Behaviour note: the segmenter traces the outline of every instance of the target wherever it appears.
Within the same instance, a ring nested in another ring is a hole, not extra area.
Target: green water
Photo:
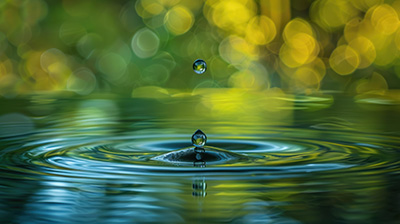
[[[262,98],[249,96],[242,104],[236,99],[217,99],[217,105],[192,96],[164,100],[156,99],[124,99],[107,96],[78,99],[55,98],[48,96],[34,96],[24,99],[0,100],[0,223],[287,223],[399,223],[400,217],[400,127],[399,110],[398,105],[358,102],[353,97],[335,94],[314,97],[294,96],[266,101]],[[207,147],[223,155],[213,154],[199,164],[191,161],[175,162],[163,161],[169,153],[192,146],[191,136],[199,128],[207,134]]]

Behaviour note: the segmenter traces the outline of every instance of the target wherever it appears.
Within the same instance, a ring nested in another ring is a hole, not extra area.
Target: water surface
[[[287,98],[278,97],[268,101],[258,97],[248,97],[241,104],[239,99],[212,98],[201,101],[195,96],[182,97],[167,100],[145,99],[119,99],[108,97],[77,99],[58,99],[40,96],[16,100],[1,100],[0,129],[0,217],[3,223],[257,223],[398,223],[400,211],[400,152],[398,108],[394,106],[358,103],[350,96],[333,95],[316,97],[294,96]],[[191,136],[198,128],[208,134],[207,147],[230,155],[221,159],[176,163],[158,159],[174,150],[191,149]]]

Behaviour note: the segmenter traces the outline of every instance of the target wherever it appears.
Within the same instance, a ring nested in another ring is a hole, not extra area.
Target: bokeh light
[[[341,75],[348,75],[354,72],[359,65],[360,61],[359,56],[355,50],[349,46],[347,45],[341,45],[335,49],[329,59],[329,62],[332,69],[337,73]]]
[[[72,73],[69,78],[67,82],[67,89],[75,92],[81,95],[87,95],[91,93],[95,89],[96,85],[96,78],[95,76],[89,69],[85,68],[80,68]]]
[[[159,46],[160,42],[159,38],[155,33],[150,30],[146,28],[144,28],[135,33],[135,34],[132,39],[131,45],[134,52],[138,57],[143,58],[148,58],[155,55],[157,53]]]
[[[85,95],[106,92],[131,96],[155,90],[163,97],[166,89],[174,95],[196,92],[203,88],[243,89],[247,91],[262,91],[278,87],[281,91],[311,94],[326,90],[339,90],[361,94],[378,88],[367,83],[373,80],[388,84],[385,93],[400,88],[400,0],[317,0],[313,1],[269,0],[262,1],[248,0],[213,0],[201,1],[179,0],[168,1],[162,0],[113,1],[101,2],[92,0],[84,1],[63,1],[56,3],[46,0],[16,1],[3,1],[0,5],[0,96],[10,98],[35,93],[69,91],[78,95]],[[208,63],[208,72],[201,77],[193,76],[192,63],[200,57]],[[94,5],[102,10],[93,10]]]
[[[194,17],[192,13],[186,8],[181,6],[176,6],[168,11],[165,16],[165,25],[166,27],[169,31],[170,32],[175,35],[181,35],[187,32],[192,26],[194,22]]]

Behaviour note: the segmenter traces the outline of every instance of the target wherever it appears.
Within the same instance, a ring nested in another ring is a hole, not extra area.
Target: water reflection
[[[23,114],[19,113],[8,113],[10,114],[5,114],[0,116],[0,137],[9,137],[21,135],[30,133],[34,131],[35,127],[33,122],[31,118]]]
[[[6,223],[75,223],[79,222],[98,223],[166,222],[175,223],[258,223],[262,222],[281,223],[319,223],[323,222],[342,223],[396,223],[400,211],[397,203],[400,193],[398,188],[400,167],[399,144],[399,120],[395,119],[398,111],[393,107],[377,111],[366,111],[340,98],[335,98],[335,106],[325,109],[319,105],[327,103],[316,103],[314,110],[312,100],[301,97],[283,100],[283,105],[276,98],[277,106],[296,105],[295,109],[278,117],[273,121],[268,120],[277,112],[270,108],[267,112],[265,104],[258,110],[256,105],[266,99],[254,97],[253,106],[237,112],[235,116],[239,117],[249,109],[254,109],[248,116],[257,115],[257,118],[244,117],[240,120],[218,114],[218,120],[207,114],[193,117],[192,108],[199,103],[198,97],[166,103],[149,99],[117,100],[56,100],[43,103],[28,101],[29,108],[42,108],[39,113],[15,109],[20,103],[5,101],[1,116],[3,127],[0,138],[0,170],[2,174],[0,181],[0,219]],[[191,146],[188,138],[199,126],[208,134],[208,143],[202,148]],[[186,114],[177,108],[186,109]]]
[[[204,176],[198,176],[200,177],[196,177],[193,181],[192,187],[193,189],[192,195],[195,197],[206,197],[207,193],[206,191],[207,187],[206,180]],[[194,163],[193,161],[193,166],[198,168],[202,168],[206,167],[206,161],[203,160],[204,155],[205,151],[204,148],[202,148],[196,147],[194,150],[196,154],[195,159]]]
[[[207,187],[206,180],[204,176],[202,177],[198,177],[193,180],[193,182],[192,186],[193,190],[192,195],[196,197],[206,197],[207,193],[206,191]]]

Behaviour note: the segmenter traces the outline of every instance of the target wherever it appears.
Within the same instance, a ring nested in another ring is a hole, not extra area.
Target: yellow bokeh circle
[[[175,35],[180,35],[186,33],[193,25],[194,21],[194,17],[191,11],[186,8],[187,7],[179,6],[175,6],[167,12],[164,18],[164,22],[166,27],[169,31],[171,33]]]
[[[362,11],[366,12],[368,9],[373,7],[374,6],[382,4],[384,0],[352,0],[351,2],[354,7]]]
[[[286,42],[290,42],[290,39],[297,34],[300,33],[309,34],[307,35],[313,36],[314,33],[312,28],[307,21],[304,20],[299,18],[296,18],[292,20],[285,26],[283,34],[284,39]]]
[[[354,72],[358,67],[360,63],[360,61],[358,53],[352,48],[347,45],[341,45],[336,48],[332,53],[329,59],[329,63],[332,69],[337,73],[341,75],[348,75]]]
[[[360,32],[360,28],[362,24],[362,20],[360,17],[356,17],[349,21],[345,26],[343,32],[344,32],[344,36],[346,41],[349,42],[354,39],[358,37]]]
[[[371,15],[371,21],[372,25],[375,29],[375,30],[387,35],[391,34],[395,32],[399,26],[399,20],[398,16],[396,12],[391,6],[386,4],[382,4],[373,9],[373,11]]]
[[[305,67],[301,67],[295,71],[294,76],[295,80],[301,82],[302,85],[307,86],[312,86],[317,85],[319,88],[320,79],[321,81],[319,74],[313,68],[306,66]]]
[[[366,79],[362,79],[358,81],[356,88],[357,93],[376,92],[374,93],[385,91],[388,89],[388,85],[386,80],[385,79],[381,74],[374,72],[370,77]]]
[[[253,0],[233,0],[229,1],[221,0],[211,1],[209,2],[214,2],[211,6],[212,15],[211,15],[213,23],[217,25],[218,27],[223,29],[232,31],[233,33],[240,34],[245,31],[247,24],[251,18],[253,18],[255,14],[255,5]]]
[[[298,33],[287,40],[286,44],[282,45],[279,56],[284,63],[289,67],[297,67],[309,63],[314,60],[317,56],[319,52],[319,46],[315,39],[311,36],[305,33]]]
[[[226,38],[220,43],[219,48],[219,53],[224,60],[229,63],[236,66],[241,65],[242,66],[250,61],[255,60],[258,58],[258,49],[255,45],[250,44],[244,39],[240,37],[234,35]]]
[[[332,29],[336,29],[344,25],[358,14],[358,10],[357,9],[353,7],[351,1],[345,0],[322,0],[321,2],[319,14],[320,21],[323,25],[325,28]]]
[[[320,88],[320,84],[325,75],[326,71],[326,68],[324,63],[320,58],[316,58],[315,60],[310,63],[309,64],[298,67],[296,70],[291,72],[290,75],[292,79],[293,86],[295,86],[298,88],[306,88],[304,87],[318,89]]]
[[[164,12],[165,10],[165,8],[161,2],[156,0],[138,0],[140,1],[136,1],[135,6],[136,11],[139,16],[146,19],[146,18],[150,18],[160,14]]]
[[[349,44],[349,46],[357,52],[359,56],[360,62],[358,68],[365,68],[371,65],[374,61],[376,57],[376,52],[375,47],[371,41],[364,37],[360,36],[352,40]]]
[[[248,24],[246,30],[246,40],[253,44],[260,45],[264,45],[269,43],[275,38],[276,34],[276,28],[274,23],[269,17],[263,16],[258,17],[257,15],[257,17],[253,17]]]

